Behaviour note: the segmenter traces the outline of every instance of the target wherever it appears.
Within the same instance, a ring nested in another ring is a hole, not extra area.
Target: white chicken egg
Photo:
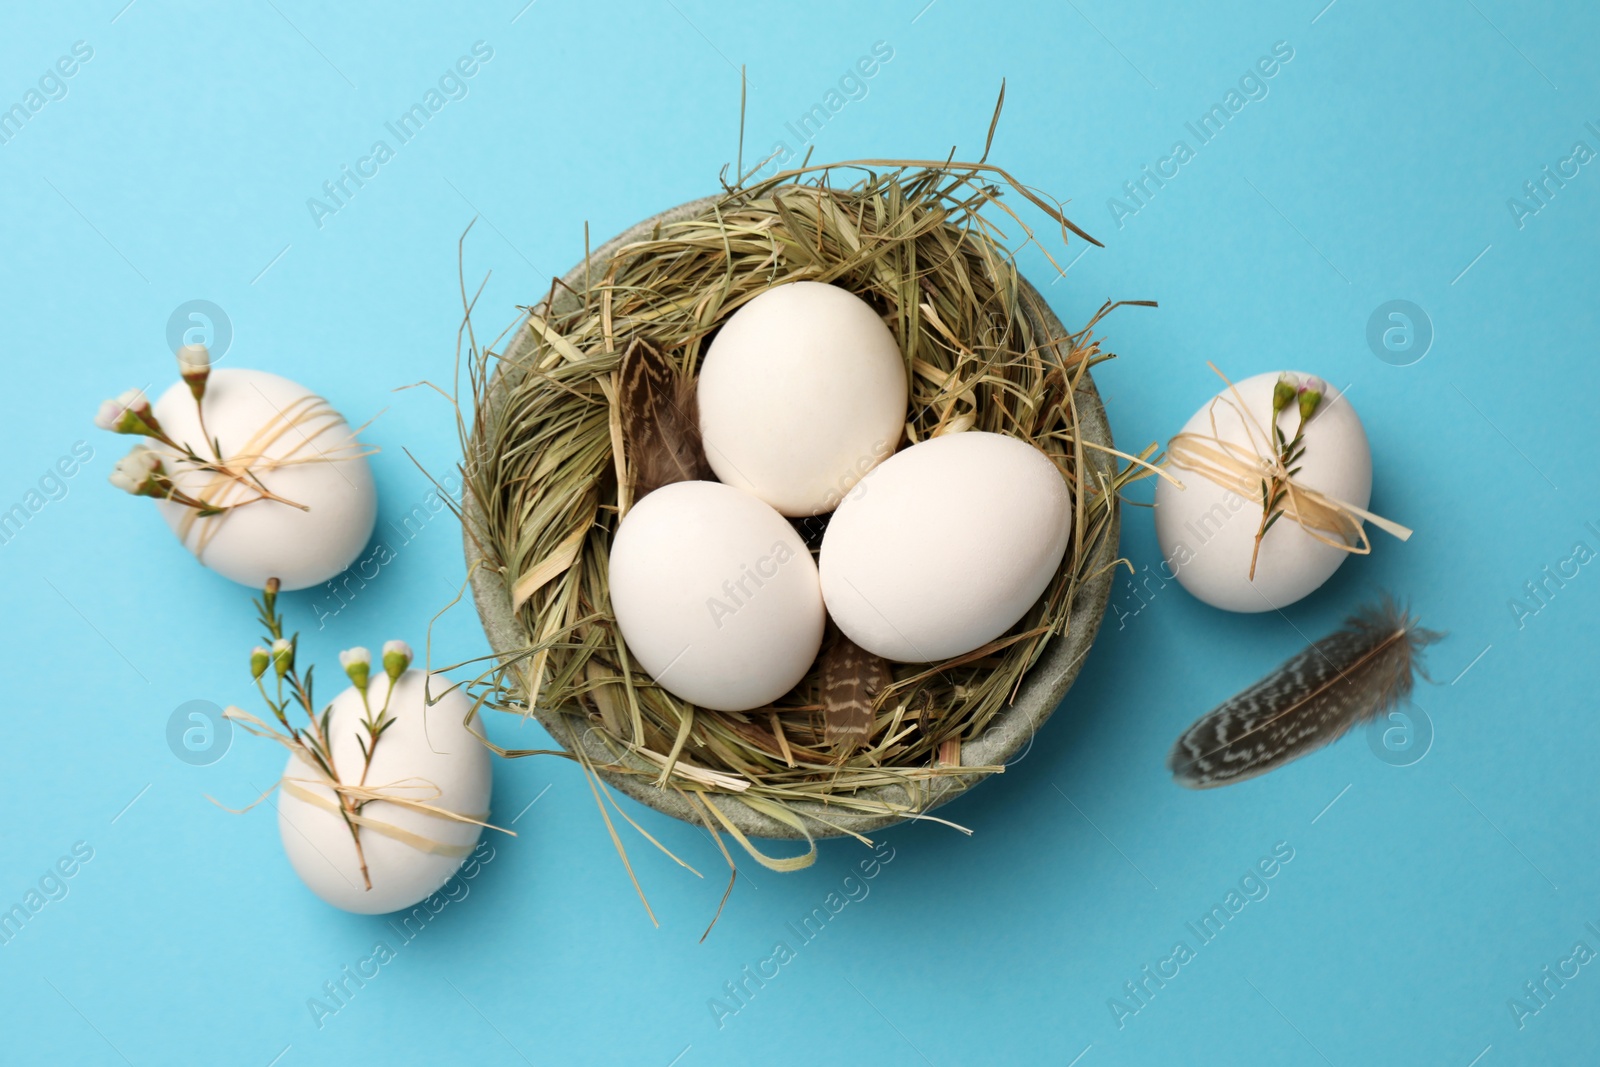
[[[710,709],[734,712],[759,707],[779,698],[805,676],[819,650],[826,621],[815,563],[801,538],[778,512],[742,490],[716,482],[687,481],[667,485],[648,494],[627,512],[612,542],[609,564],[610,596],[618,626],[634,658],[655,681],[683,700]]]
[[[1046,589],[1061,564],[1071,531],[1072,501],[1064,476],[1047,456],[1027,442],[995,433],[967,432],[942,435],[903,450],[870,472],[835,511],[823,539],[819,576],[828,611],[841,630],[859,646],[888,660],[931,663],[961,655],[1001,636],[1024,615]]]
[[[1263,515],[1259,495],[1247,497],[1219,485],[1194,470],[1175,468],[1170,472],[1183,484],[1182,490],[1161,478],[1155,488],[1155,526],[1167,576],[1173,575],[1194,596],[1215,607],[1237,612],[1258,612],[1285,607],[1317,589],[1334,573],[1349,553],[1319,541],[1286,516],[1273,524],[1262,540],[1253,581],[1249,576],[1255,537]],[[1330,386],[1305,428],[1303,457],[1296,482],[1364,510],[1370,501],[1372,469],[1369,445],[1362,424],[1349,402]],[[1187,421],[1182,432],[1201,434],[1250,448],[1251,439],[1231,390],[1225,390]],[[1273,390],[1282,376],[1301,383],[1310,375],[1273,372],[1250,377],[1235,385],[1242,402],[1263,430],[1271,429]],[[1300,419],[1293,401],[1279,416],[1279,427],[1291,439]]]
[[[360,871],[355,840],[341,814],[295,796],[298,788],[335,804],[333,789],[315,782],[317,775],[293,754],[283,772],[294,788],[283,788],[278,799],[279,825],[284,849],[295,872],[316,895],[333,906],[355,913],[382,914],[409,907],[438,891],[461,864],[480,836],[481,827],[379,800],[366,803],[360,814],[444,846],[447,854],[434,854],[369,826],[360,829],[360,840],[372,886],[367,890]],[[487,822],[492,777],[490,752],[464,725],[473,704],[457,689],[431,707],[425,706],[425,672],[409,669],[398,681],[387,713],[396,721],[380,737],[364,782],[370,787],[413,785],[397,794]],[[359,744],[365,712],[359,691],[351,686],[333,700],[330,727],[334,765],[341,783],[360,782],[364,758]],[[390,686],[388,675],[377,669],[369,683],[368,700],[375,711],[382,704]],[[449,680],[434,674],[430,686],[435,697],[449,689]],[[440,795],[430,800],[426,783],[436,787]]]
[[[720,328],[699,370],[697,392],[700,424],[707,458],[718,479],[755,495],[787,516],[809,516],[831,511],[865,473],[895,451],[907,415],[907,370],[896,340],[871,306],[847,290],[819,282],[794,282],[773,287],[745,304]]]
[[[262,371],[230,368],[211,371],[204,399],[206,432],[221,443],[225,459],[258,452],[265,460],[259,475],[262,483],[275,494],[309,509],[304,510],[273,500],[263,500],[209,517],[199,517],[194,508],[164,500],[157,503],[167,523],[204,565],[241,584],[259,588],[270,577],[278,577],[284,590],[304,589],[338,575],[356,559],[372,533],[376,517],[376,491],[369,464],[354,445],[349,425],[329,408],[325,414],[290,425],[315,399],[311,392],[293,381]],[[179,380],[153,405],[154,414],[172,438],[207,459],[213,458],[188,385]],[[166,446],[152,445],[163,457],[176,485],[183,492],[221,504],[250,499],[255,493],[238,483],[179,465]],[[269,468],[272,460],[311,460]]]

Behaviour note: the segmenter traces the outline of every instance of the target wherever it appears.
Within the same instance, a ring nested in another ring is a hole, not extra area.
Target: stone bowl
[[[963,763],[993,766],[1005,764],[1031,744],[1034,734],[1060,704],[1078,674],[1104,616],[1112,584],[1111,562],[1116,558],[1120,521],[1116,513],[1092,557],[1091,578],[1080,586],[1071,609],[1069,630],[1048,642],[1039,660],[1024,678],[1013,704],[995,716],[980,737],[962,745]],[[509,655],[527,646],[527,636],[512,608],[509,589],[501,573],[484,561],[471,536],[463,537],[476,607],[492,650]],[[657,225],[691,217],[715,201],[710,197],[694,200],[641,221],[593,251],[587,263],[581,261],[562,278],[567,288],[557,297],[557,313],[587,287],[589,279],[602,278],[619,247],[648,237]],[[788,807],[805,821],[813,839],[843,835],[840,826],[863,834],[904,820],[907,816],[856,813],[816,802],[795,802]],[[863,793],[898,805],[917,803],[924,813],[955,798],[990,775],[949,775],[916,785],[914,792],[901,785],[880,786]],[[658,811],[698,825],[702,818],[676,792],[652,785],[648,778],[602,772],[611,786]],[[582,748],[595,764],[613,763],[616,758],[603,741],[578,728],[580,720],[571,715],[539,708],[534,714],[556,742],[572,753]],[[717,806],[745,835],[773,839],[802,839],[795,828],[741,804],[722,802]],[[1077,408],[1084,438],[1110,448],[1113,440],[1103,405],[1087,371],[1077,394]],[[1023,289],[1036,299],[1022,302],[1036,335],[1062,337],[1069,333],[1026,279],[1020,279]],[[513,361],[532,345],[525,323],[505,350],[506,361]],[[468,529],[482,519],[470,492],[462,501]],[[1090,452],[1089,463],[1110,470],[1112,462],[1104,453]],[[639,757],[625,754],[627,764],[659,770]],[[823,817],[827,823],[805,818],[809,813]],[[491,396],[499,381],[498,371],[490,387]]]

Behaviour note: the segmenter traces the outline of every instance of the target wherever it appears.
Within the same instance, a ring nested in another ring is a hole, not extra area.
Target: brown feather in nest
[[[841,634],[823,654],[820,663],[821,672],[820,687],[824,713],[824,739],[827,744],[845,744],[854,749],[867,741],[872,733],[873,722],[872,703],[880,691],[893,680],[889,666],[884,659],[866,651]]]
[[[707,480],[713,477],[703,449],[694,389],[671,360],[643,339],[635,339],[624,353],[620,369],[618,399],[626,453],[635,502],[659,487],[679,481]]]
[[[1387,597],[1378,605],[1367,605],[1346,619],[1344,628],[1310,645],[1256,684],[1207,713],[1180,736],[1169,754],[1168,767],[1179,784],[1200,790],[1256,777],[1336,740],[1356,724],[1376,719],[1410,696],[1423,649],[1444,635],[1418,626],[1417,621]]]

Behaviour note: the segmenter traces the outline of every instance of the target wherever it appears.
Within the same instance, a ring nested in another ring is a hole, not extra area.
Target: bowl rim
[[[1098,632],[1108,604],[1120,532],[1120,509],[1114,509],[1108,527],[1092,554],[1090,577],[1079,586],[1070,612],[1067,632],[1052,637],[1024,679],[1011,705],[995,715],[981,735],[962,746],[963,763],[999,767],[1032,744],[1034,734],[1056,710],[1077,677]],[[900,805],[916,804],[917,814],[866,814],[816,801],[798,801],[787,805],[815,839],[863,833],[922,817],[993,774],[945,775],[922,783],[880,785],[862,793]],[[503,576],[486,562],[470,532],[483,518],[471,491],[463,492],[463,539],[476,609],[491,648],[499,655],[511,654],[527,645]],[[583,292],[593,278],[602,277],[620,247],[647,237],[659,225],[691,217],[721,198],[709,196],[691,200],[638,222],[596,248],[561,278],[571,291]],[[599,771],[609,785],[657,811],[699,826],[705,816],[674,791],[654,785],[639,775]],[[784,840],[807,839],[807,834],[724,794],[703,796],[746,836]],[[535,709],[533,714],[556,742],[570,753],[582,749],[596,765],[618,761],[603,742],[575,729],[576,719],[570,712]],[[1111,449],[1112,437],[1106,413],[1090,372],[1086,369],[1077,392],[1078,423],[1087,440]],[[1043,336],[1064,337],[1069,333],[1033,285],[1019,273],[1023,312]],[[492,400],[502,386],[501,373],[534,342],[525,316],[494,373],[485,400]],[[621,761],[641,769],[660,769],[629,752]],[[1108,453],[1090,456],[1091,464],[1113,466]]]

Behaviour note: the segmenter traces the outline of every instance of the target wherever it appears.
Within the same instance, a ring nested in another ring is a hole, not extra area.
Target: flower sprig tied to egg
[[[358,646],[341,652],[338,658],[351,686],[324,706],[314,696],[312,667],[299,665],[298,634],[287,634],[277,607],[279,583],[269,579],[256,605],[265,643],[252,649],[249,671],[271,722],[231,705],[223,714],[252,734],[273,740],[289,751],[289,760],[277,784],[280,835],[295,872],[320,898],[344,910],[376,914],[407,908],[437,891],[471,851],[487,821],[491,775],[489,754],[473,732],[474,708],[454,687],[430,701],[428,673],[412,669],[413,652],[405,642],[393,639],[383,645],[377,674],[369,650]]]
[[[376,493],[367,458],[371,452],[327,401],[292,381],[262,371],[215,368],[205,345],[185,345],[176,352],[180,379],[152,405],[142,389],[131,389],[102,403],[94,421],[103,430],[142,438],[111,472],[111,484],[131,494],[154,498],[166,521],[189,550],[206,566],[240,583],[260,587],[268,577],[277,577],[286,589],[302,589],[337,575],[352,563],[369,538],[376,519]]]
[[[1364,428],[1346,396],[1318,377],[1300,372],[1262,373],[1235,384],[1211,366],[1227,387],[1191,418],[1167,446],[1168,470],[1198,475],[1183,481],[1167,472],[1155,490],[1155,523],[1167,573],[1201,600],[1230,611],[1256,612],[1285,607],[1320,587],[1348,556],[1371,553],[1365,522],[1405,541],[1413,531],[1367,510],[1372,488],[1372,457]]]
[[[1262,519],[1255,536],[1249,576],[1253,580],[1259,556],[1260,543],[1267,532],[1284,513],[1283,505],[1293,487],[1292,478],[1299,473],[1298,465],[1304,454],[1304,436],[1306,424],[1316,412],[1327,386],[1322,380],[1311,376],[1298,382],[1289,375],[1281,375],[1273,390],[1271,428],[1277,459],[1261,480],[1261,492],[1264,503]],[[1298,424],[1292,437],[1286,437],[1279,416],[1292,405],[1298,414]]]

